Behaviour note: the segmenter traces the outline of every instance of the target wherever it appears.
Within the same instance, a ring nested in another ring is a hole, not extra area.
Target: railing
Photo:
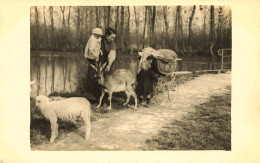
[[[219,49],[218,51],[218,55],[221,56],[222,60],[221,58],[221,71],[226,70],[231,70],[232,65],[231,67],[232,59],[232,49]],[[225,63],[224,58],[230,58],[230,62],[226,62]],[[226,68],[226,66],[224,69],[224,65],[227,65],[225,64],[230,64],[230,68]]]

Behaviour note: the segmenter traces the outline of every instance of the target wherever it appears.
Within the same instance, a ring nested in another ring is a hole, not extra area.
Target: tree
[[[136,36],[137,46],[137,50],[139,46],[139,39],[138,35],[139,27],[139,19],[136,9],[135,5],[134,7],[134,12],[135,18],[136,30],[135,31],[136,33],[135,38]]]
[[[51,23],[50,27],[51,25],[50,29],[51,27],[50,38],[50,49],[54,49],[55,45],[54,34],[54,25],[53,12],[53,8],[51,5],[49,8],[50,16]]]
[[[189,28],[188,43],[188,48],[190,49],[191,44],[192,30],[192,23],[196,8],[196,4],[195,6],[194,4],[191,15],[189,19]]]
[[[222,28],[222,7],[221,6],[219,7],[218,18],[219,16],[218,21],[218,30],[217,34],[218,32],[218,37],[219,43],[221,48],[223,48],[223,43],[224,39],[223,41]]]
[[[95,8],[96,16],[96,27],[100,27],[100,14],[99,7],[96,6]]]
[[[80,27],[81,21],[80,16],[81,12],[79,11],[81,11],[80,7],[77,7],[77,29],[76,27],[77,31],[76,29],[77,37],[77,49],[80,50],[81,35],[80,34]]]
[[[120,27],[121,31],[120,29],[120,36],[119,40],[121,47],[120,45],[121,49],[123,47],[123,43],[122,45],[124,38],[123,36],[124,32],[124,6],[121,6],[121,14]]]
[[[150,38],[150,42],[151,46],[155,48],[155,44],[156,46],[155,41],[155,27],[156,13],[156,6],[152,6],[154,7],[151,7],[151,27],[150,25],[151,29]]]
[[[213,49],[215,45],[215,26],[214,11],[214,7],[212,4],[210,7],[210,52],[213,57],[214,53]]]
[[[119,6],[117,6],[116,9],[116,17],[115,28],[116,32],[118,30],[118,26],[119,20],[118,22],[119,18]]]
[[[45,6],[43,7],[43,11],[44,25],[44,48],[47,49],[48,47],[48,41],[47,28],[46,22],[45,11]]]
[[[164,34],[165,46],[168,47],[169,43],[169,24],[167,18],[168,20],[167,15],[168,7],[166,6],[164,6],[163,9],[164,22],[165,26],[165,30],[166,30]]]
[[[183,35],[182,24],[181,10],[181,6],[177,6],[176,11],[175,29],[174,42],[174,48],[178,53],[179,51],[182,52],[182,51],[179,46],[180,46],[179,43],[181,43],[183,51],[185,48]]]
[[[130,39],[129,35],[130,31],[130,10],[128,5],[127,9],[128,13],[128,17],[127,24],[125,31],[127,32],[125,32],[124,41],[124,47],[127,48],[129,42],[131,42]]]
[[[145,46],[145,34],[146,30],[147,16],[147,12],[148,8],[146,5],[145,10],[145,14],[144,18],[145,16],[144,24],[143,37],[144,41],[143,39],[143,49]]]
[[[125,33],[124,32],[124,6],[121,6],[121,22],[120,20],[121,34]]]
[[[204,10],[203,23],[203,35],[202,33],[203,39],[206,39],[206,18],[207,12],[207,8],[205,5]],[[203,10],[202,6],[200,9],[201,10]]]
[[[30,18],[31,22],[30,26],[31,50],[58,50],[83,51],[87,40],[91,34],[91,29],[95,27],[104,27],[113,26],[118,33],[117,42],[118,48],[128,48],[132,47],[143,48],[148,45],[157,48],[160,46],[174,50],[180,54],[187,52],[186,47],[191,52],[197,50],[207,49],[213,55],[214,51],[218,48],[231,46],[231,11],[229,7],[223,6],[218,7],[210,6],[201,6],[198,11],[196,6],[178,6],[174,7],[168,6],[132,6],[113,6],[115,7],[105,6],[67,7],[61,6],[38,7],[32,6],[30,12]],[[157,42],[157,36],[162,38],[162,42]],[[190,13],[185,12],[190,9]],[[202,16],[197,18],[197,14]],[[202,22],[201,26],[198,22]],[[131,42],[134,38],[135,42]]]
[[[106,27],[109,27],[110,26],[111,16],[111,7],[109,5],[107,8],[107,20]]]
[[[71,6],[69,6],[69,9],[67,21],[68,33],[67,32],[68,42],[68,47],[70,50],[72,46],[71,45],[72,41],[71,43],[71,35],[72,37],[71,33],[70,22],[71,10]]]
[[[61,42],[61,46],[63,50],[64,51],[65,51],[66,37],[66,28],[65,17],[64,13],[65,11],[65,7],[63,6],[62,8],[60,5],[60,9],[62,13],[62,27],[61,31],[62,29],[61,34],[61,40],[62,38]]]
[[[39,48],[39,31],[40,33],[39,29],[39,25],[40,27],[39,22],[39,15],[37,7],[35,5],[35,39],[34,39],[36,43],[35,42],[35,47],[37,51]]]

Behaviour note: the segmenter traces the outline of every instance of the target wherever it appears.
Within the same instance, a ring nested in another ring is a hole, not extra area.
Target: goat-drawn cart
[[[158,76],[158,80],[154,85],[154,92],[153,97],[158,105],[164,104],[166,100],[172,101],[173,97],[174,89],[176,86],[175,75],[174,71],[176,70],[177,65],[177,61],[182,59],[178,58],[176,53],[174,51],[167,49],[163,49],[155,50],[151,48],[146,48],[141,52],[139,54],[141,57],[140,63],[146,60],[148,56],[153,56],[152,69],[157,75]]]

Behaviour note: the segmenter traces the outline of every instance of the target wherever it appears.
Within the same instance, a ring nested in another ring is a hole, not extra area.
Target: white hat
[[[102,30],[99,28],[95,28],[92,30],[92,34],[96,34],[101,35],[103,34]]]

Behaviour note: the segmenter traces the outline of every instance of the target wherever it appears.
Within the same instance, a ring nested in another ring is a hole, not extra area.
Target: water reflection
[[[31,80],[36,80],[37,86],[32,88],[31,96],[34,96],[42,94],[44,95],[48,95],[53,92],[57,91],[58,92],[72,92],[76,90],[76,81],[75,79],[77,62],[76,64],[76,55],[71,53],[59,53],[61,54],[55,53],[31,53],[31,66],[30,70],[31,72],[30,76]],[[197,57],[182,58],[182,60],[178,61],[178,65],[176,71],[185,71],[208,70],[214,70],[221,69],[220,58],[214,57],[216,58],[206,57],[201,57],[195,56]],[[113,71],[117,69],[122,68],[130,70],[135,77],[137,72],[138,60],[136,56],[126,56],[118,55],[113,65],[112,70]]]
[[[40,55],[38,56],[32,56],[31,59],[31,69],[30,80],[36,80],[37,84],[37,86],[32,88],[31,96],[35,96],[40,94],[47,95],[51,93],[56,91],[59,92],[72,92],[74,91],[76,87],[75,83],[76,83],[75,79],[73,77],[76,71],[76,58],[72,56],[66,55],[59,56],[51,55],[45,56],[47,55]]]
[[[205,57],[196,56],[192,57],[185,57],[180,61],[178,61],[178,65],[176,69],[176,71],[190,71],[207,70],[219,70],[221,67],[221,61],[219,57]]]

